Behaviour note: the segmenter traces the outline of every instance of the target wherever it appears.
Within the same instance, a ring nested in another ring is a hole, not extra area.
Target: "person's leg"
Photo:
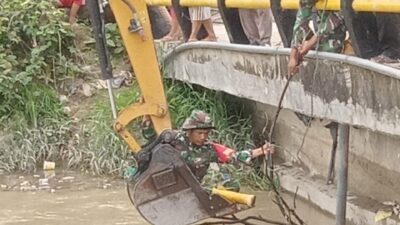
[[[242,27],[246,36],[248,39],[251,45],[258,45],[260,44],[260,40],[258,28],[256,22],[257,14],[257,10],[253,9],[239,9],[239,15]]]
[[[204,25],[204,27],[208,35],[204,40],[209,41],[216,41],[217,39],[213,28],[213,24],[211,18],[211,8],[209,7],[201,7],[200,10],[199,20],[203,21],[202,22],[202,25]]]
[[[197,35],[201,27],[202,23],[203,14],[202,13],[202,7],[189,7],[189,12],[191,20],[192,25],[191,26],[191,33],[188,40],[189,42],[193,41],[197,41]]]
[[[171,36],[172,40],[178,40],[182,37],[182,33],[178,22],[176,18],[172,18],[171,25],[171,30],[169,35]]]
[[[181,34],[179,26],[177,21],[172,20],[171,23],[171,27],[170,31],[167,35],[162,38],[162,40],[166,40],[166,41],[170,40],[171,41],[175,40],[179,40],[181,36]]]
[[[171,31],[171,35],[175,40],[179,40],[182,36],[182,32],[176,16],[176,14],[173,8],[172,7],[170,11],[171,15],[171,26],[172,24]]]
[[[260,42],[263,45],[271,45],[272,29],[272,13],[270,9],[258,9],[257,12],[257,25],[259,34]]]
[[[216,36],[213,28],[213,24],[211,19],[207,19],[209,20],[206,20],[202,22],[208,34],[208,36],[203,40],[210,41],[217,41],[217,37]]]
[[[179,40],[182,36],[182,32],[177,19],[176,16],[175,12],[172,7],[170,10],[170,26],[171,24],[170,32],[160,40],[166,41],[170,41]]]
[[[202,23],[202,21],[192,20],[192,27],[190,36],[188,40],[188,42],[197,41],[197,35],[201,27]]]

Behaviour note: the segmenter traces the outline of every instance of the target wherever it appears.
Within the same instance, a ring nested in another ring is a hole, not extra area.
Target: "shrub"
[[[0,117],[9,116],[17,111],[29,110],[29,99],[31,97],[28,91],[36,87],[35,83],[41,82],[46,84],[55,85],[57,80],[70,73],[72,68],[76,68],[73,62],[74,49],[73,40],[74,36],[69,27],[62,22],[63,18],[63,13],[53,7],[52,1],[44,0],[32,1],[22,0],[0,1],[0,109]],[[33,98],[42,98],[38,95],[48,95],[47,91],[42,92],[38,90]]]

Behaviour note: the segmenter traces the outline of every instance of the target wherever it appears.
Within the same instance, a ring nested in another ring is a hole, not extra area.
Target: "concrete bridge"
[[[335,187],[324,182],[327,176],[331,155],[332,141],[326,120],[350,125],[349,160],[349,191],[355,195],[348,202],[347,218],[356,224],[373,224],[374,212],[382,201],[400,199],[400,166],[400,150],[400,70],[355,57],[329,53],[313,52],[307,55],[298,75],[292,79],[283,102],[283,109],[273,138],[281,148],[278,155],[292,164],[292,169],[285,168],[281,174],[282,184],[287,190],[295,191],[296,186],[300,187],[299,194],[335,215]],[[163,66],[167,76],[174,79],[199,85],[209,89],[221,91],[244,99],[254,112],[255,129],[261,129],[265,123],[265,113],[271,119],[274,115],[281,93],[287,80],[287,66],[289,49],[215,43],[196,42],[175,47],[171,50],[159,48],[159,52],[164,60]],[[308,129],[294,112],[315,117]],[[390,219],[387,224],[400,224]],[[368,198],[368,203],[359,204]],[[323,179],[310,179],[316,176]],[[303,168],[302,172],[297,168]]]
[[[400,70],[355,57],[329,53],[320,52],[307,55],[307,59],[298,76],[293,79],[286,94],[283,104],[284,108],[319,118],[324,118],[338,122],[367,128],[371,130],[394,135],[400,135]],[[289,49],[215,43],[203,43],[182,44],[165,57],[165,68],[169,76],[179,80],[203,86],[210,89],[217,90],[258,102],[276,106],[286,82]]]

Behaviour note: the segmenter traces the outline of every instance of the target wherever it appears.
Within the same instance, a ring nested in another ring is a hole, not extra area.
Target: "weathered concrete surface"
[[[298,187],[297,193],[298,195],[315,203],[322,209],[334,214],[336,209],[336,190],[335,186],[327,186],[319,179],[312,178],[302,171],[298,169],[287,167],[280,167],[282,168],[277,170],[280,175],[281,185],[289,191],[294,193]],[[359,225],[370,225],[374,224],[381,225],[379,224],[390,225],[400,225],[400,223],[392,219],[389,219],[384,222],[376,223],[374,220],[375,212],[382,207],[382,203],[360,196],[350,194],[348,196],[347,211],[346,218],[352,223]]]
[[[400,199],[400,168],[398,165],[400,161],[398,148],[400,137],[385,135],[376,132],[372,132],[362,128],[357,128],[351,127],[350,133],[349,178],[349,190],[361,196],[367,196],[382,202],[396,199]],[[304,138],[307,127],[296,116],[291,110],[282,110],[278,120],[274,135],[274,139],[280,147],[277,155],[286,161],[294,163],[306,169],[310,176],[319,177],[326,180],[331,156],[332,140],[328,129],[324,127],[328,122],[314,119]],[[255,128],[257,133],[262,129],[265,123],[265,113],[272,119],[275,113],[276,107],[266,105],[258,103],[254,108],[254,119],[256,124]],[[304,139],[303,147],[300,147]],[[340,164],[336,162],[336,167]]]
[[[340,122],[365,127],[373,130],[391,134],[400,135],[400,71],[392,68],[357,58],[335,54],[323,53],[317,54],[329,60],[315,60],[315,55],[311,54],[300,70],[300,75],[295,77],[289,87],[283,104],[284,108],[307,114]],[[276,106],[286,81],[288,49],[277,49],[252,46],[229,45],[220,43],[216,44],[198,42],[179,46],[166,58],[164,65],[168,75],[176,79],[204,86],[210,89],[220,90],[233,95]]]

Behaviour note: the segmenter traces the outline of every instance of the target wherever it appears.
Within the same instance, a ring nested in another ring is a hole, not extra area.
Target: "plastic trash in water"
[[[48,161],[44,161],[43,166],[43,170],[54,170],[55,168],[55,162]]]

